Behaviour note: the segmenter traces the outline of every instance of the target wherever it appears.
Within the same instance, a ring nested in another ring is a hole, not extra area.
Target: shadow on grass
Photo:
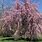
[[[8,40],[6,41],[10,40],[15,41],[22,41],[20,40],[32,42],[37,42],[42,41],[42,39],[36,39],[30,40],[32,39],[26,38],[26,39],[21,37],[21,38],[16,39],[14,38],[10,38],[2,39],[2,41]]]

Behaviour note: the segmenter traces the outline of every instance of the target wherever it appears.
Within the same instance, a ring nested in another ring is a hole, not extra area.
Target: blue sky
[[[42,0],[39,0],[40,4],[39,9],[40,12],[42,12]]]
[[[13,0],[4,0],[4,3],[3,3],[6,8],[7,6],[11,6],[13,2]],[[33,2],[39,2],[39,7],[38,7],[38,10],[41,12],[42,12],[42,0],[33,0]],[[0,0],[0,8],[3,0]],[[15,1],[15,0],[14,0]],[[23,1],[23,0],[22,0]]]

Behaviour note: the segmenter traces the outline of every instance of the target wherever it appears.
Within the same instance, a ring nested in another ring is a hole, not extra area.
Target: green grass
[[[1,37],[0,40],[0,42],[27,42],[29,41],[21,40],[14,40],[14,38],[12,37]]]
[[[22,39],[14,40],[14,37],[0,37],[0,42],[31,42],[29,41],[28,41],[24,39]],[[42,40],[40,41],[30,41],[33,42],[42,42]]]
[[[20,40],[16,41],[14,40],[0,40],[0,42],[26,42],[28,41]]]

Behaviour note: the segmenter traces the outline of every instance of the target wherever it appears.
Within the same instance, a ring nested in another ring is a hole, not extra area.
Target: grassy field
[[[21,39],[17,40],[13,40],[15,39],[12,37],[0,37],[0,42],[42,42],[42,40],[40,41],[27,41],[22,39],[20,40]]]
[[[17,41],[11,40],[3,40],[5,41],[0,41],[1,42],[29,42],[27,41],[21,40]]]
[[[3,37],[5,38],[1,37],[0,38],[0,42],[29,42],[25,40],[15,40],[11,37]]]

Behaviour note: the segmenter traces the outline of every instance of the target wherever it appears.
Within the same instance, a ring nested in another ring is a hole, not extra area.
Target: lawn
[[[13,37],[3,37],[5,38],[1,37],[0,40],[0,42],[29,42],[25,40],[14,40]]]
[[[17,40],[13,40],[15,39],[12,37],[0,37],[0,42],[30,42],[22,39],[20,40],[21,39]],[[42,42],[42,40],[40,41],[29,41],[32,42]]]
[[[1,42],[29,42],[27,41],[21,40],[17,41],[11,40],[3,40],[5,41],[0,41]]]

